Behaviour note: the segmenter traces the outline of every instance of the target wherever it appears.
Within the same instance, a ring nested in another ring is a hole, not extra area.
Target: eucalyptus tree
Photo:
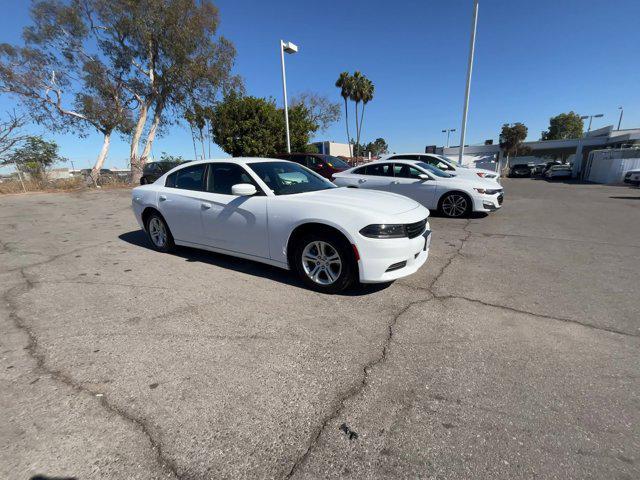
[[[23,33],[24,45],[0,44],[0,91],[17,96],[29,112],[34,121],[54,131],[71,131],[83,137],[93,130],[103,135],[103,144],[92,169],[92,180],[97,184],[99,172],[107,157],[112,134],[116,131],[127,133],[130,123],[129,100],[126,93],[122,70],[106,65],[97,52],[88,52],[88,46],[92,45],[89,28],[83,17],[79,2],[66,3],[53,0],[34,1],[31,11],[32,24],[26,27]]]
[[[113,64],[129,69],[128,84],[138,104],[137,115],[131,140],[130,157],[134,182],[140,177],[142,169],[150,154],[154,140],[160,127],[184,117],[185,104],[189,104],[189,98],[211,97],[239,83],[240,79],[232,74],[236,48],[226,38],[216,36],[219,19],[218,9],[208,0],[85,0],[93,19],[91,24],[104,54],[108,56]],[[146,132],[142,153],[138,154],[142,136]],[[147,125],[150,115],[151,123]]]

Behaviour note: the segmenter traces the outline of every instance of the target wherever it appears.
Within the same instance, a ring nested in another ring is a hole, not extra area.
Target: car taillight
[[[484,178],[485,177],[485,173],[481,172],[476,172],[476,174],[480,177]]]

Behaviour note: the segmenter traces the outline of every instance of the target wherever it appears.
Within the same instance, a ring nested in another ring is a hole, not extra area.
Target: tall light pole
[[[474,0],[474,8],[472,20],[472,31],[471,35],[467,74],[465,96],[461,132],[461,136],[459,152],[458,164],[462,166],[462,161],[464,149],[467,119],[469,98],[474,56],[476,31],[477,27],[478,6],[479,8],[478,0]]]
[[[624,107],[620,106],[617,108],[620,110],[620,114],[619,119],[617,130],[620,130],[621,126],[621,124],[623,116],[623,108]]]
[[[589,115],[581,116],[580,118],[584,120],[585,119],[589,118],[588,131],[589,132],[590,132],[593,118],[600,118],[604,116],[603,114],[597,114],[593,115]]]
[[[284,100],[285,122],[286,133],[287,153],[291,153],[290,142],[288,111],[287,97],[286,80],[285,64],[284,57],[284,53],[293,54],[298,51],[298,47],[294,44],[290,42],[286,42],[286,43],[282,40],[280,40],[281,65],[282,67],[283,95]]]
[[[443,128],[442,133],[447,133],[446,140],[446,147],[448,148],[450,144],[449,143],[450,134],[451,132],[455,132],[456,130],[455,128],[451,128],[449,129],[444,129]]]

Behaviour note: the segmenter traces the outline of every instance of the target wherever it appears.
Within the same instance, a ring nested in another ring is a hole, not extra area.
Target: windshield
[[[453,176],[429,164],[422,162],[417,162],[416,165],[434,175],[438,177],[445,178],[450,178]]]
[[[284,162],[261,162],[248,164],[248,167],[253,170],[275,195],[285,195],[302,193],[328,189],[337,187],[329,181],[314,173],[299,164],[282,161]]]
[[[323,155],[323,160],[331,166],[335,168],[343,168],[345,169],[350,168],[350,165],[341,159],[337,157],[329,155]]]

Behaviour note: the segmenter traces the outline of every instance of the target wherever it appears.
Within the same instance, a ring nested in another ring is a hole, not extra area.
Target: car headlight
[[[474,188],[477,192],[481,194],[492,195],[499,193],[503,190],[499,189],[490,189],[478,188]]]
[[[486,193],[486,189],[482,188],[474,188],[474,190],[481,194],[485,194]]]
[[[407,236],[406,234],[405,225],[399,224],[373,224],[367,226],[360,230],[360,234],[366,237],[373,238],[403,238]]]

